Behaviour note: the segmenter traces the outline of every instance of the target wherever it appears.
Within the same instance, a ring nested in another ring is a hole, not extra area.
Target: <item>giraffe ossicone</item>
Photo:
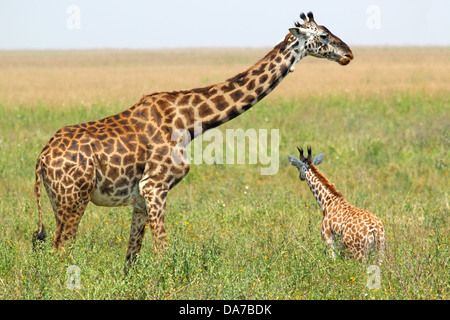
[[[143,96],[139,102],[124,111],[100,120],[62,127],[55,134],[44,147],[37,160],[35,174],[35,192],[37,199],[39,215],[39,227],[33,238],[34,243],[45,238],[41,204],[41,181],[45,188],[54,212],[56,223],[53,246],[58,250],[70,239],[75,237],[80,220],[89,202],[102,206],[132,206],[133,210],[130,235],[126,259],[131,262],[140,250],[147,223],[155,237],[157,248],[166,247],[165,215],[167,193],[189,172],[189,164],[183,161],[174,161],[174,151],[178,159],[184,158],[187,139],[180,135],[173,141],[172,134],[175,130],[185,129],[192,141],[196,136],[194,126],[199,120],[202,124],[202,130],[199,134],[216,127],[238,116],[253,106],[273,90],[287,75],[297,62],[306,56],[325,58],[343,65],[348,63],[354,56],[346,44],[324,27],[316,24],[312,14],[308,14],[308,18],[301,24],[297,22],[283,40],[258,62],[247,70],[223,82],[201,88],[171,92],[159,92]]]
[[[329,252],[334,259],[336,256],[336,250],[348,255],[359,261],[366,261],[370,252],[376,252],[377,256],[377,263],[381,264],[384,258],[385,242],[385,231],[381,220],[370,211],[355,207],[347,202],[342,195],[317,168],[324,158],[323,154],[319,154],[313,160],[311,154],[311,147],[308,147],[308,155],[305,157],[303,153],[303,149],[299,148],[299,158],[289,155],[287,160],[300,171],[300,180],[306,181],[312,193],[320,207],[323,213],[321,229],[321,235],[323,240],[329,247]]]

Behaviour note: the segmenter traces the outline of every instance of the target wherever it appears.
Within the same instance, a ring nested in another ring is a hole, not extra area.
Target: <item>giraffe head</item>
[[[311,148],[312,147],[308,146],[308,155],[306,158],[303,154],[303,149],[297,147],[297,148],[299,152],[299,159],[298,159],[294,156],[288,155],[288,161],[294,166],[298,168],[300,172],[300,176],[299,177],[302,181],[306,180],[306,172],[311,169],[311,165],[315,165],[316,166],[318,165],[323,161],[324,155],[323,153],[316,155],[312,160],[311,153]]]
[[[316,24],[312,12],[309,12],[306,17],[304,13],[299,14],[304,21],[303,25],[296,21],[295,27],[289,29],[290,33],[304,43],[304,47],[307,55],[309,55],[320,58],[326,58],[329,60],[337,62],[341,65],[347,65],[353,58],[353,54],[349,46],[336,36],[329,31],[326,27]]]

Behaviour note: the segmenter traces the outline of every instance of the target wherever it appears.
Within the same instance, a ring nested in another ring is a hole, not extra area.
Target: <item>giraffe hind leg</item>
[[[141,194],[145,200],[150,228],[155,239],[155,251],[164,250],[167,245],[166,239],[165,224],[165,216],[166,204],[167,190],[155,188],[147,185],[147,186],[140,189]]]
[[[165,226],[165,219],[166,199],[167,191],[159,190],[155,192],[155,196],[151,198],[153,200],[150,200],[147,207],[148,209],[150,228],[155,238],[155,251],[164,250],[167,246]]]
[[[143,237],[144,237],[146,224],[148,220],[148,216],[146,210],[147,209],[141,209],[134,206],[133,211],[129,242],[126,257],[126,265],[124,269],[125,274],[126,274],[131,265],[135,260],[137,255],[141,248]]]
[[[54,238],[53,245],[56,249],[58,251],[64,246],[66,242],[70,240],[75,239],[79,223],[83,215],[89,201],[86,201],[80,205],[76,206],[63,206],[56,214],[56,229]]]
[[[75,238],[79,223],[91,198],[95,185],[95,175],[93,166],[88,166],[75,177],[67,174],[62,181],[51,181],[49,188],[49,197],[52,203],[56,221],[56,229],[53,244],[57,251],[61,249],[67,241]]]

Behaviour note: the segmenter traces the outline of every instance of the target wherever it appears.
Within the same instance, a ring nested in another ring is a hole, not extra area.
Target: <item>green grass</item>
[[[450,146],[449,96],[418,93],[404,93],[387,96],[325,96],[304,100],[284,99],[263,101],[243,115],[220,128],[280,129],[280,166],[277,175],[265,176],[259,175],[259,165],[191,165],[191,173],[169,193],[166,218],[169,248],[163,253],[154,253],[151,233],[147,232],[139,259],[128,277],[124,277],[123,269],[131,218],[131,208],[105,208],[89,205],[80,225],[77,239],[63,255],[54,252],[50,245],[55,227],[54,217],[47,196],[43,197],[44,220],[49,236],[43,251],[32,253],[30,236],[36,230],[38,219],[36,202],[33,193],[35,161],[43,146],[57,129],[65,125],[97,119],[121,110],[124,106],[100,104],[81,109],[63,109],[41,103],[35,106],[25,105],[14,108],[0,104],[0,299],[449,299],[448,151]],[[313,153],[326,153],[320,168],[352,204],[372,211],[383,221],[387,234],[387,261],[382,265],[379,289],[369,289],[367,266],[350,260],[331,260],[320,237],[321,214],[306,184],[298,180],[298,171],[287,163],[286,154],[296,154],[296,146],[311,144]],[[80,289],[67,289],[68,269],[73,264],[80,268]]]

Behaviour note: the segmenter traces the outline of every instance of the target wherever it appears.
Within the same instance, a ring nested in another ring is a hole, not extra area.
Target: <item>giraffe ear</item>
[[[318,165],[322,162],[324,158],[324,154],[322,153],[317,155],[316,155],[314,159],[313,158],[313,163],[314,165]]]
[[[290,164],[297,167],[298,168],[300,168],[301,164],[301,162],[294,156],[288,155],[288,160]]]
[[[290,33],[296,37],[302,40],[307,40],[311,35],[312,34],[310,30],[306,28],[300,27],[294,27],[289,29]]]

